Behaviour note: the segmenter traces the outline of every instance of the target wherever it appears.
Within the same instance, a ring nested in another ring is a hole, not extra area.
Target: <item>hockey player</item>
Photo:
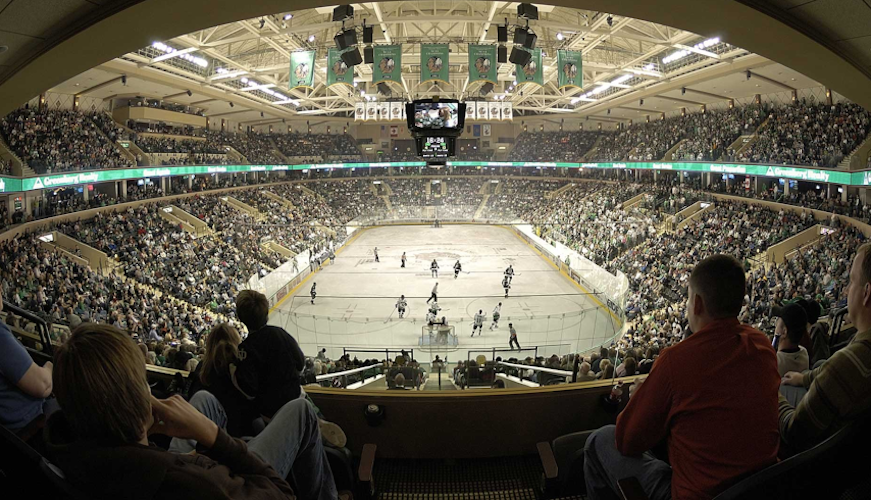
[[[311,304],[313,305],[317,294],[316,289],[316,283],[313,283],[313,284],[310,291],[311,299]]]
[[[403,252],[402,256],[401,257],[401,268],[405,268],[406,260],[407,262],[406,252]]]
[[[501,314],[501,308],[502,304],[500,301],[494,309],[492,315],[493,320],[490,328],[491,332],[494,328],[498,328],[498,322],[500,318]]]
[[[509,267],[505,270],[504,274],[507,278],[508,280],[509,285],[513,279],[514,274],[513,265],[509,265]]]
[[[479,310],[479,311],[474,317],[473,330],[471,336],[474,337],[475,330],[477,330],[480,336],[482,332],[483,328],[483,323],[485,319],[485,315],[483,314],[483,310]]]
[[[507,275],[503,277],[502,285],[505,291],[505,296],[507,299],[509,291],[510,287],[510,280],[508,276]]]
[[[376,246],[374,249],[374,256],[375,262],[380,262],[378,253],[378,249]]]
[[[509,323],[509,327],[510,337],[509,346],[513,352],[514,345],[516,345],[519,352],[521,347],[517,339],[517,333],[512,323]]]
[[[460,261],[458,260],[454,265],[453,267],[455,275],[455,279],[457,279],[458,275],[462,270],[462,267]]]
[[[406,310],[407,305],[407,301],[404,296],[403,294],[399,299],[396,304],[396,307],[398,311],[399,319],[403,318]]]
[[[436,260],[437,259],[434,259],[431,264],[431,271],[432,277],[437,278],[438,278],[438,272],[439,266]]]
[[[432,290],[430,298],[425,302],[429,303],[431,300],[437,302],[438,285],[437,281]]]

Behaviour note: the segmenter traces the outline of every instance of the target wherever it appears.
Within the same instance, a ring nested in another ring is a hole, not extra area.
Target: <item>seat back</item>
[[[863,481],[866,477],[857,471],[864,462],[856,459],[867,449],[869,434],[863,427],[866,419],[850,424],[815,446],[758,472],[741,481],[714,498],[717,500],[730,500],[760,498],[837,498],[841,492]]]
[[[9,493],[17,491],[33,498],[43,498],[85,500],[87,496],[79,492],[65,480],[62,472],[21,439],[12,431],[0,425],[0,491]]]

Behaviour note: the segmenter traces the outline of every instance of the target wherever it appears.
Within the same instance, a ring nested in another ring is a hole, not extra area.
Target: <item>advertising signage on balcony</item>
[[[398,167],[424,167],[427,163],[422,161],[409,162],[343,163],[285,165],[231,165],[209,166],[171,166],[72,172],[24,178],[0,177],[0,193],[18,192],[133,179],[190,175],[260,172],[268,172],[321,169],[373,168]],[[857,186],[871,186],[871,171],[850,172],[777,165],[705,163],[697,162],[611,162],[591,163],[551,162],[495,162],[447,161],[448,166],[541,168],[581,168],[677,171],[724,174],[734,174],[793,179],[812,182]]]

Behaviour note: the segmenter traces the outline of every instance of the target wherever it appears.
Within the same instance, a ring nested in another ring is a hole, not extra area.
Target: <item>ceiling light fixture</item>
[[[287,13],[283,18],[283,20],[288,21],[286,20],[291,20],[293,18],[293,14]]]
[[[308,37],[308,41],[309,43],[313,43],[314,42],[316,38],[314,34],[313,34]]]
[[[668,64],[689,56],[692,52],[688,50],[680,50],[669,55],[662,59],[662,64]],[[700,51],[720,43],[719,37],[715,37],[698,43],[692,47]]]
[[[556,34],[556,39],[560,41],[562,41],[564,40],[564,36],[561,31]]]

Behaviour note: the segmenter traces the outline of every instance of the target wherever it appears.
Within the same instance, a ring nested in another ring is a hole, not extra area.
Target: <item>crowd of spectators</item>
[[[360,179],[334,182],[318,182],[305,185],[316,193],[328,203],[331,209],[331,220],[329,226],[340,226],[357,217],[384,208],[384,203],[370,190],[371,182]]]
[[[226,133],[222,134],[222,139],[224,143],[229,145],[235,149],[247,159],[250,164],[280,164],[284,161],[272,152],[274,148],[268,136],[254,132],[246,134],[240,133]]]
[[[695,113],[688,115],[681,120],[685,133],[686,140],[680,144],[674,153],[672,159],[676,161],[680,160],[701,161],[713,161],[725,154],[727,150],[740,136],[753,134],[767,115],[768,106],[746,105],[720,111],[708,111],[704,113]]]
[[[614,132],[604,134],[598,144],[591,159],[599,161],[621,161],[625,160],[640,161],[661,160],[666,152],[675,145],[685,136],[684,117],[679,116],[663,120],[658,120],[647,123],[638,123]]]
[[[637,184],[604,184],[585,181],[549,200],[542,200],[544,205],[529,213],[520,214],[522,219],[532,222],[543,239],[559,241],[600,266],[655,234],[656,219],[638,208],[624,209],[621,203],[644,191],[644,186]]]
[[[771,110],[768,122],[759,133],[756,141],[746,150],[736,157],[736,161],[760,163],[772,163],[834,167],[864,141],[870,130],[871,114],[862,107],[855,104],[841,102],[831,105],[813,102],[802,99],[795,105],[782,106]]]
[[[16,305],[37,314],[52,323],[66,325],[72,328],[86,321],[113,324],[143,339],[160,340],[182,338],[196,342],[214,321],[225,318],[196,309],[189,304],[172,300],[168,296],[155,294],[129,280],[111,273],[103,274],[71,258],[40,245],[35,234],[25,234],[0,244],[6,265],[0,272],[4,297]]]
[[[206,140],[184,139],[178,140],[174,138],[164,137],[149,137],[138,136],[135,142],[142,150],[148,153],[166,153],[207,154],[212,155],[225,154],[226,150],[222,146],[221,142],[215,140],[215,136],[211,135]]]
[[[500,219],[506,220],[519,218],[521,215],[528,216],[538,209],[547,194],[565,185],[566,181],[548,182],[525,179],[514,179],[509,177],[500,180],[495,188],[495,192],[488,198],[483,214],[485,218]]]
[[[446,184],[446,193],[432,199],[434,205],[438,206],[438,216],[441,218],[473,218],[484,196],[480,193],[483,181],[479,179],[460,177],[453,177],[446,180],[442,178],[442,182]]]
[[[303,134],[291,133],[289,134],[274,134],[270,136],[275,143],[280,152],[289,158],[297,157],[316,158],[324,160],[331,159],[337,161],[358,161],[362,158],[361,153],[352,136],[348,134]]]
[[[126,130],[115,122],[111,115],[107,113],[94,111],[89,117],[111,141],[115,141],[129,138]]]
[[[130,167],[133,162],[124,156],[100,131],[95,123],[86,115],[72,111],[28,108],[21,108],[12,112],[0,121],[0,130],[7,144],[20,159],[38,173],[54,173],[81,170]]]
[[[548,132],[524,132],[519,135],[514,146],[509,155],[509,161],[575,162],[580,161],[593,146],[599,136],[598,132],[582,131],[564,132],[550,131]]]

